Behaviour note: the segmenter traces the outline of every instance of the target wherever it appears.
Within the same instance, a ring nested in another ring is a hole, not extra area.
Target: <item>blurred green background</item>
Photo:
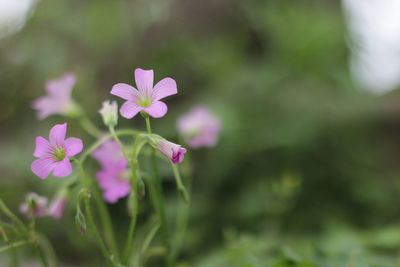
[[[217,148],[193,152],[194,182],[190,224],[179,266],[230,267],[270,266],[275,267],[400,266],[400,212],[400,180],[399,153],[400,113],[397,90],[379,97],[357,87],[350,77],[348,64],[351,51],[347,44],[348,34],[340,2],[331,0],[314,1],[310,0],[218,0],[188,1],[180,0],[92,1],[70,0],[41,0],[22,30],[0,40],[0,195],[15,211],[27,192],[34,191],[50,196],[62,181],[56,179],[40,180],[30,172],[35,135],[45,135],[52,124],[66,120],[56,116],[38,122],[31,107],[31,101],[44,93],[44,82],[68,71],[76,72],[78,79],[73,95],[100,128],[102,124],[98,112],[101,101],[114,98],[108,93],[115,82],[133,83],[133,70],[137,67],[155,70],[155,81],[169,75],[177,81],[179,94],[168,99],[169,112],[165,118],[152,122],[156,132],[176,141],[176,119],[193,105],[206,104],[221,118],[223,128]],[[73,206],[60,223],[44,218],[37,226],[49,235],[62,266],[96,266],[98,252],[91,242],[77,233],[73,221]],[[125,200],[112,207],[114,218],[122,233],[126,227]],[[173,178],[167,176],[163,184],[171,207],[176,204]],[[128,127],[143,127],[142,121],[138,118],[128,121],[121,118],[120,125]],[[69,131],[71,135],[86,136],[76,125]],[[94,142],[88,135],[84,143]],[[34,257],[26,250],[27,258]]]

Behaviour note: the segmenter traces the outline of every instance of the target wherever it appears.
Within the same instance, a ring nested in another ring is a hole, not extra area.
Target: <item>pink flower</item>
[[[176,83],[173,79],[168,77],[161,80],[153,87],[153,70],[144,70],[139,68],[135,70],[135,79],[138,90],[130,85],[123,83],[119,83],[114,85],[111,91],[111,94],[119,97],[127,101],[120,107],[120,112],[122,116],[128,119],[132,118],[142,110],[154,118],[162,118],[167,112],[167,105],[159,100],[171,95],[177,94],[177,87]]]
[[[49,136],[49,141],[40,136],[36,138],[36,146],[33,155],[39,159],[34,160],[31,166],[33,173],[42,179],[46,179],[50,173],[57,177],[65,177],[70,175],[72,171],[72,167],[70,162],[70,158],[81,152],[83,148],[83,144],[81,139],[72,137],[66,139],[67,123],[55,125],[50,131]]]
[[[71,98],[71,92],[75,83],[76,78],[74,74],[69,73],[56,80],[51,80],[46,83],[46,87],[47,95],[39,98],[34,101],[32,105],[33,108],[38,111],[37,115],[39,119],[44,119],[49,116],[55,114],[66,115],[73,112],[76,108],[76,107]]]
[[[63,215],[67,204],[67,197],[63,195],[58,195],[60,196],[56,196],[54,200],[51,202],[47,212],[47,215],[56,219],[58,219],[62,218]]]
[[[32,193],[27,194],[27,195],[24,202],[20,205],[19,210],[20,212],[29,218],[33,215],[36,217],[42,217],[46,215],[47,211],[47,205],[48,201],[46,197],[39,196],[38,194],[32,192]]]
[[[191,110],[188,114],[183,116],[178,119],[178,130],[185,139],[188,144],[191,148],[210,147],[214,146],[216,144],[220,130],[220,122],[206,107],[202,106],[197,106]]]
[[[129,181],[128,161],[124,157],[120,148],[117,142],[113,141],[106,141],[103,145],[93,152],[92,156],[101,164],[102,168],[96,175],[96,178],[100,186],[103,191],[103,196],[106,201],[110,203],[116,203],[119,199],[124,197],[128,195],[131,189]]]
[[[172,161],[172,163],[177,164],[182,162],[184,158],[184,154],[188,151],[180,145],[170,142],[160,136],[154,134],[150,136],[150,143],[154,148],[158,149],[158,150]]]

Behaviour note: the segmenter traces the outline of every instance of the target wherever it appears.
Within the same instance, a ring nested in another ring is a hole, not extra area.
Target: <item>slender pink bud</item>
[[[63,217],[66,206],[68,201],[66,196],[64,195],[66,194],[61,194],[57,196],[56,196],[54,200],[50,203],[50,205],[48,209],[48,215],[56,219],[59,219]]]

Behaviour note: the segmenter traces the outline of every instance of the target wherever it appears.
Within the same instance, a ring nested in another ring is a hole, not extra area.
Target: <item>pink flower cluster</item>
[[[101,170],[97,172],[96,177],[100,187],[103,191],[103,196],[106,201],[110,203],[116,203],[119,199],[124,197],[128,195],[130,191],[131,187],[129,181],[128,161],[124,157],[122,151],[117,142],[113,141],[107,141],[91,154],[98,161],[102,168]]]

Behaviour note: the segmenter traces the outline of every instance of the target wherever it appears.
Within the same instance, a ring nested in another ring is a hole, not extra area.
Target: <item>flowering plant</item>
[[[58,79],[49,81],[46,85],[48,95],[39,98],[32,103],[39,119],[44,119],[51,115],[61,115],[79,122],[83,129],[96,140],[91,144],[76,137],[67,137],[68,123],[55,124],[50,130],[47,138],[40,136],[36,138],[31,171],[42,180],[53,177],[63,178],[65,181],[49,204],[46,197],[32,192],[27,195],[25,200],[20,206],[20,211],[28,220],[27,224],[17,216],[0,200],[0,211],[11,223],[19,241],[10,240],[7,232],[3,226],[8,225],[0,221],[0,231],[9,244],[0,251],[14,250],[18,246],[30,244],[38,250],[43,266],[57,265],[47,248],[44,236],[38,233],[34,222],[40,217],[47,216],[61,220],[72,199],[76,200],[75,215],[75,222],[81,234],[93,235],[107,265],[112,267],[133,266],[144,266],[149,254],[163,259],[166,266],[171,266],[176,262],[187,225],[191,186],[190,171],[186,172],[186,180],[182,180],[178,166],[185,163],[186,148],[152,132],[150,118],[161,118],[167,114],[167,106],[161,99],[178,93],[175,80],[168,77],[153,85],[154,71],[137,68],[134,73],[137,89],[125,83],[116,83],[111,90],[111,94],[126,100],[119,110],[122,117],[131,119],[140,113],[146,124],[146,130],[132,129],[117,129],[118,121],[118,107],[116,101],[104,101],[99,112],[108,131],[101,130],[87,118],[81,107],[73,100],[71,95],[76,79],[75,74],[67,74]],[[215,145],[220,126],[218,119],[204,107],[200,107],[178,120],[178,131],[189,147],[198,148],[203,146],[208,147]],[[158,169],[159,159],[168,162],[172,171],[182,203],[179,213],[180,219],[175,231],[171,231],[171,221],[167,219],[161,177]],[[113,204],[127,197],[128,215],[130,219],[123,246],[118,244],[108,204]],[[145,238],[139,239],[137,225],[141,203],[146,200],[146,190],[155,215],[143,219],[151,230],[141,234]],[[87,170],[86,164],[91,158],[98,162],[99,168],[94,175]],[[160,231],[161,250],[152,246]]]

